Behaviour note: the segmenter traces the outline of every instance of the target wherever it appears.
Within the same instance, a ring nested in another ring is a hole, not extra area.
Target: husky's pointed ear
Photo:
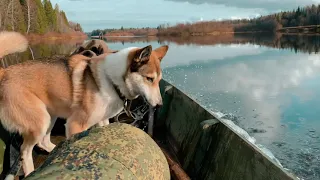
[[[152,50],[152,46],[150,45],[147,46],[136,51],[135,55],[133,59],[134,62],[137,63],[141,63],[149,61]]]
[[[149,60],[152,52],[152,46],[150,45],[143,48],[138,49],[134,51],[133,52],[133,53],[129,55],[129,59],[131,60],[130,67],[131,72],[135,72],[138,71],[139,67],[140,67],[145,64],[148,63]]]
[[[169,46],[168,45],[164,45],[154,50],[155,53],[159,60],[161,61],[166,54],[169,48]]]

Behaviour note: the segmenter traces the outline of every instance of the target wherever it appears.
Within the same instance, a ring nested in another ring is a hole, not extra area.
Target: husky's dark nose
[[[161,104],[157,104],[155,108],[156,109],[158,109],[162,107],[163,106],[162,102]]]

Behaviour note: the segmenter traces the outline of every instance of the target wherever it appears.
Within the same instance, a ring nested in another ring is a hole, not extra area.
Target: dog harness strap
[[[116,85],[112,83],[114,88],[116,91],[120,99],[125,103],[126,99],[126,97],[121,93],[119,89]]]
[[[124,107],[125,107],[127,99],[121,92],[117,85],[113,83],[111,79],[107,77],[105,78],[109,79],[115,90],[118,95],[118,96],[124,103]]]
[[[131,101],[126,98],[120,91],[118,87],[114,84],[113,85],[115,90],[120,98],[123,102],[123,104],[124,108],[122,112],[125,112],[128,117],[133,117],[130,110],[130,105],[128,104],[131,104]]]

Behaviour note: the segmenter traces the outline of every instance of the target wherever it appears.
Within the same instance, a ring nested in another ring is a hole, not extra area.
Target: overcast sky
[[[178,22],[185,22],[217,19],[215,20],[223,19],[250,18],[284,10],[291,10],[296,8],[299,6],[309,5],[313,3],[319,3],[320,0],[189,0],[132,0],[51,0],[52,4],[58,3],[61,9],[65,11],[69,20],[80,23],[86,32],[92,31],[93,29],[97,29],[128,27],[156,27],[160,24],[166,23],[175,24]]]

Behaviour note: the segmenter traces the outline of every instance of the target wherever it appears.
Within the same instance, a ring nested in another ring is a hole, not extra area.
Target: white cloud
[[[264,9],[269,12],[273,12],[281,10],[290,10],[295,9],[299,6],[303,6],[312,4],[316,4],[320,2],[319,0],[187,0],[187,1],[191,3],[198,4],[202,4],[206,3],[213,4],[221,4],[227,6],[242,8],[249,8],[247,9],[257,8]],[[182,2],[186,1],[186,0],[169,0],[172,1]]]
[[[251,18],[267,14],[271,12],[282,10],[291,10],[301,6],[307,5],[316,2],[320,2],[320,0],[235,0],[159,0],[139,0],[138,2],[130,0],[107,0],[51,0],[53,4],[58,3],[61,9],[65,11],[69,19],[80,23],[87,32],[98,28],[102,29],[106,28],[135,27],[155,27],[159,25],[168,23],[173,24],[180,22],[205,20],[239,18]]]
[[[116,0],[110,0],[106,1],[100,0],[91,1],[87,0],[68,1],[64,0],[51,0],[52,3],[58,3],[61,9],[65,11],[69,20],[75,21],[80,23],[87,32],[98,28],[102,29],[107,28],[120,28],[121,26],[128,27],[147,27],[145,26],[155,27],[160,24],[167,23],[174,24],[178,22],[193,21],[219,19],[227,19],[232,16],[243,17],[248,17],[253,16],[258,13],[263,13],[263,10],[259,9],[251,9],[231,7],[226,7],[225,5],[209,4],[206,3],[197,5],[195,4],[161,0],[139,0],[138,2],[130,0],[124,0],[120,1]]]

